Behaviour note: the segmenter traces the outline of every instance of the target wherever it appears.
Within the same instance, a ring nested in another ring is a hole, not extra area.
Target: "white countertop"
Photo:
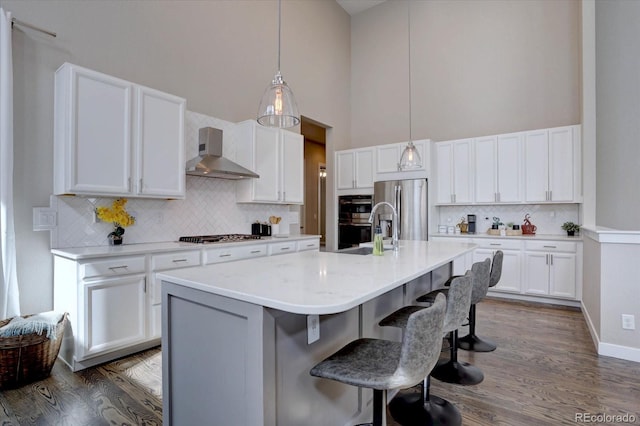
[[[466,239],[473,238],[504,239],[536,240],[563,241],[582,241],[581,235],[570,237],[565,234],[564,235],[554,234],[530,234],[511,236],[490,235],[486,233],[468,234],[447,234],[436,233],[430,234],[430,238],[438,237],[451,238],[462,238]]]
[[[275,242],[294,241],[320,238],[320,235],[311,235],[302,234],[298,235],[291,235],[284,237],[262,237],[259,239],[225,243],[214,243],[204,244],[177,242],[166,242],[131,244],[125,244],[117,246],[99,246],[68,248],[54,249],[50,250],[52,254],[73,260],[79,260],[103,257],[124,256],[140,254],[149,254],[185,250],[204,249],[245,245],[249,245],[266,244]]]
[[[331,314],[346,311],[450,262],[455,258],[474,249],[474,244],[453,242],[400,241],[400,248],[397,254],[386,250],[383,256],[361,255],[309,251],[280,256],[275,256],[176,270],[158,274],[159,279],[194,289],[296,314]]]

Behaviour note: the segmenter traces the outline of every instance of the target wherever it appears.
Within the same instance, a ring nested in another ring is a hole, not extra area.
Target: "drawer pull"
[[[115,266],[107,268],[109,269],[114,272],[115,272],[120,269],[128,269],[128,265],[123,265],[119,266]]]
[[[490,243],[491,246],[500,246],[503,244],[499,243]]]
[[[279,249],[282,251],[290,250],[290,247],[283,247]]]
[[[545,245],[542,247],[549,248],[557,248],[557,246],[549,245]]]
[[[188,262],[188,260],[186,259],[175,259],[171,261],[174,263]]]
[[[305,245],[308,247],[313,247],[316,245],[312,243],[310,244]]]
[[[249,253],[253,254],[257,254],[263,252],[260,250],[254,250]]]
[[[232,255],[230,254],[223,254],[219,255],[219,257],[229,257]]]

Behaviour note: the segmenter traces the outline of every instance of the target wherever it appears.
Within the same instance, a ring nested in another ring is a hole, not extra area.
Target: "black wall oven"
[[[373,225],[367,222],[373,206],[373,195],[347,195],[339,197],[338,249],[355,247],[364,242],[371,242],[373,234]]]

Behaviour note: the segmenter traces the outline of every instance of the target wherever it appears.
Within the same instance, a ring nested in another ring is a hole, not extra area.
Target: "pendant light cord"
[[[407,0],[408,2],[408,63],[409,68],[408,71],[409,80],[408,82],[409,92],[409,141],[412,142],[412,105],[411,82],[411,21],[410,16],[411,16],[410,12],[411,0]]]
[[[278,0],[278,63],[277,65],[278,73],[280,73],[280,69],[281,41],[281,0]]]

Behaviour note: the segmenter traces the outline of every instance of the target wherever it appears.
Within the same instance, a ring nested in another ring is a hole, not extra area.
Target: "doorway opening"
[[[301,116],[301,133],[304,138],[304,204],[301,208],[300,217],[301,217],[300,232],[305,234],[320,235],[321,250],[326,245],[326,134],[327,126],[306,117]]]

